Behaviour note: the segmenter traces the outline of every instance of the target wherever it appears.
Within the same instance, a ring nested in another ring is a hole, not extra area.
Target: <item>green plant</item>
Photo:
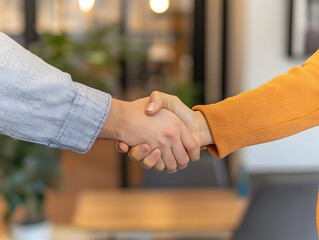
[[[30,224],[40,222],[44,220],[44,213],[45,193],[48,188],[54,189],[58,189],[61,177],[61,174],[59,160],[59,150],[50,148],[32,143],[15,140],[6,136],[0,135],[0,145],[2,150],[0,152],[0,192],[8,203],[8,210],[4,220],[9,221],[15,210],[18,205],[24,205],[25,207],[26,213],[22,223],[25,224]]]
[[[114,24],[106,26],[93,32],[89,32],[81,36],[75,37],[69,37],[66,33],[58,34],[46,33],[42,36],[40,41],[34,43],[29,46],[30,50],[50,64],[71,75],[73,80],[107,92],[112,92],[112,86],[117,85],[121,72],[121,60],[129,61],[132,60],[137,61],[145,59],[145,53],[138,44],[120,35],[119,34],[118,26]]]

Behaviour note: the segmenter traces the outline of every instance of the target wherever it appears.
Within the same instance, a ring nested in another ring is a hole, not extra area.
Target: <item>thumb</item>
[[[163,107],[164,108],[173,112],[174,112],[176,102],[174,102],[175,96],[169,95],[170,94],[165,94],[161,92],[155,91],[153,91],[150,96],[149,98],[149,102],[145,111],[147,115],[153,115],[160,111]]]
[[[116,144],[116,148],[118,152],[123,153],[127,153],[129,151],[129,147],[126,143],[119,141],[117,141]]]

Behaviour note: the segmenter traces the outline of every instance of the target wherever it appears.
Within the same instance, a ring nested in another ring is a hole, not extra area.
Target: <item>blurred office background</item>
[[[291,239],[299,239],[307,233],[307,239],[316,239],[315,214],[319,164],[319,128],[314,128],[285,139],[242,149],[221,160],[213,158],[208,152],[203,151],[199,162],[191,163],[188,168],[171,175],[144,170],[136,163],[115,151],[115,144],[111,141],[97,141],[89,153],[81,155],[68,151],[47,151],[46,148],[15,141],[5,137],[0,138],[1,193],[3,197],[0,209],[4,219],[0,227],[0,236],[7,239],[15,222],[19,222],[28,210],[29,188],[37,197],[39,206],[44,206],[46,219],[53,228],[53,239],[180,239],[237,239]],[[132,100],[147,96],[154,90],[164,91],[178,96],[189,106],[212,103],[256,87],[287,71],[293,66],[300,65],[319,47],[319,0],[82,0],[0,0],[0,30],[51,64],[71,74],[74,80],[108,92],[119,99]],[[11,219],[6,223],[5,211],[12,208]],[[31,165],[37,170],[36,175],[28,176]]]

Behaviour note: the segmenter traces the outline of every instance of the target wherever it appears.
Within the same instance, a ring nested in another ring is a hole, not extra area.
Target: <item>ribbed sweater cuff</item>
[[[222,104],[220,103],[208,105],[198,105],[193,107],[193,111],[201,111],[204,115],[209,126],[214,142],[215,143],[204,147],[215,157],[218,158],[222,158],[226,156],[237,149],[237,145],[233,140],[231,136],[226,136],[222,130],[226,126],[218,126],[223,122],[225,111],[219,111],[218,104]]]

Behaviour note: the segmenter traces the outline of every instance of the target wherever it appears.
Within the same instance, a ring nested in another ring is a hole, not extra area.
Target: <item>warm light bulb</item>
[[[167,11],[170,5],[170,0],[150,0],[149,3],[149,5],[152,11],[154,11],[156,13],[163,13]]]
[[[87,12],[91,10],[93,8],[95,0],[79,0],[79,4],[80,8],[83,12]]]

